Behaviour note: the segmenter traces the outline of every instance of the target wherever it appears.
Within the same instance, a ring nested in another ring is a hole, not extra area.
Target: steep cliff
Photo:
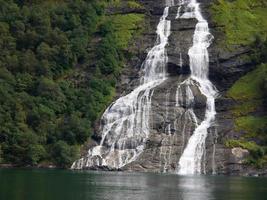
[[[265,17],[267,8],[265,1],[220,1],[213,4],[210,10],[212,14],[211,21],[215,22],[217,26],[216,31],[218,40],[215,41],[218,47],[211,57],[211,59],[215,59],[212,65],[218,66],[211,72],[211,76],[221,89],[221,96],[217,101],[219,131],[221,131],[221,143],[228,147],[226,158],[221,165],[220,171],[233,174],[252,175],[266,175],[266,123],[266,91],[265,87],[267,74],[266,73],[266,49],[266,32]]]
[[[197,121],[203,121],[206,107],[206,98],[196,86],[191,87],[192,94],[194,98],[193,110],[196,115],[196,120],[188,111],[188,95],[177,96],[178,92],[185,94],[187,90],[184,86],[178,87],[185,80],[189,77],[190,73],[188,50],[192,46],[194,33],[197,20],[193,18],[182,18],[177,21],[177,12],[182,15],[185,11],[183,6],[180,11],[178,2],[174,3],[170,8],[168,18],[171,22],[171,34],[168,40],[167,50],[168,60],[166,67],[168,72],[167,79],[162,83],[154,88],[149,116],[145,116],[149,119],[149,136],[145,143],[145,147],[142,153],[133,161],[121,168],[123,170],[165,172],[177,173],[178,169],[178,162],[187,144],[189,139],[197,125]],[[205,150],[202,160],[202,173],[234,174],[251,175],[258,174],[265,175],[265,169],[256,169],[254,165],[248,164],[248,160],[253,152],[244,145],[233,145],[230,141],[241,137],[244,132],[243,126],[239,130],[236,126],[236,116],[234,113],[236,106],[240,103],[231,93],[236,82],[243,76],[257,67],[257,62],[250,57],[253,53],[253,49],[250,45],[237,44],[231,45],[231,48],[226,48],[223,44],[226,39],[224,33],[221,28],[221,24],[214,20],[211,10],[211,5],[215,2],[206,0],[201,2],[201,12],[208,21],[211,32],[214,37],[213,43],[209,48],[209,77],[218,90],[218,95],[216,101],[216,120],[208,130],[208,135],[205,146]],[[120,83],[117,88],[117,97],[123,96],[137,87],[141,69],[141,64],[145,58],[147,50],[152,47],[156,39],[155,34],[156,27],[165,7],[165,3],[161,0],[152,1],[146,0],[140,0],[143,9],[137,11],[145,14],[146,27],[143,35],[134,41],[129,49],[134,49],[132,58],[128,60],[120,79]],[[263,116],[267,114],[264,106],[259,109],[255,110],[253,114]],[[99,126],[96,126],[95,139],[97,144],[101,141],[101,136],[99,132]],[[87,168],[95,169],[100,166],[94,165]],[[119,10],[122,12],[135,12],[138,10],[132,11]],[[111,9],[110,13],[117,12]],[[264,119],[260,124],[265,123]]]

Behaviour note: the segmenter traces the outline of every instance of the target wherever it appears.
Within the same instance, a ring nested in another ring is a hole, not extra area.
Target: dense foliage
[[[106,19],[104,12],[105,0],[51,0],[47,1],[35,0],[0,0],[0,127],[0,162],[11,163],[22,165],[36,165],[40,163],[53,163],[62,167],[69,166],[78,155],[80,145],[84,143],[91,134],[94,121],[99,117],[107,105],[113,99],[116,79],[120,72],[124,55],[122,46],[116,45],[114,38],[119,31],[113,21]],[[127,40],[132,39],[128,36]]]

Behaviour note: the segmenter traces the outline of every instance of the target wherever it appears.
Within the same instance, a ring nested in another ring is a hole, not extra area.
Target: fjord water
[[[259,200],[266,199],[267,193],[267,178],[262,178],[227,177],[221,176],[184,176],[142,173],[98,172],[85,172],[58,170],[0,169],[0,199],[3,200],[253,200]]]

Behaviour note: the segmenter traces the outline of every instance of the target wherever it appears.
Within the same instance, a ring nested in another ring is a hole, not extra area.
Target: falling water
[[[165,106],[166,111],[165,112],[166,118],[166,122],[167,126],[165,127],[164,134],[162,134],[163,138],[161,142],[160,153],[160,164],[161,168],[160,171],[163,172],[167,172],[170,167],[171,162],[171,157],[173,150],[173,144],[175,140],[174,138],[175,136],[172,132],[171,130],[172,126],[168,117],[169,115],[169,105],[168,105],[170,101],[170,94],[171,93],[167,92],[165,101],[166,103],[166,108]]]
[[[165,47],[168,42],[168,38],[170,34],[171,22],[166,19],[169,13],[169,7],[174,4],[173,0],[167,0],[166,7],[157,27],[157,40],[155,45],[149,52],[142,66],[142,76],[140,80],[140,85],[129,94],[120,98],[107,108],[102,117],[102,125],[100,128],[102,139],[99,145],[90,149],[87,155],[73,163],[71,169],[80,169],[94,167],[105,167],[118,169],[135,160],[143,152],[145,143],[149,135],[149,114],[151,106],[151,99],[153,94],[154,88],[163,82],[166,78],[166,74],[165,67],[168,59]]]
[[[201,169],[202,160],[204,156],[205,146],[205,141],[208,134],[208,130],[212,125],[215,119],[216,112],[215,109],[215,102],[216,90],[208,78],[208,74],[209,58],[207,49],[209,46],[213,37],[212,36],[209,31],[208,24],[206,20],[202,16],[200,10],[199,5],[195,0],[191,0],[187,5],[186,12],[182,15],[179,14],[179,18],[196,18],[198,22],[195,29],[193,40],[193,46],[189,50],[190,64],[191,74],[190,78],[185,81],[185,83],[193,84],[197,86],[202,94],[207,98],[206,103],[205,119],[199,124],[197,126],[189,140],[186,147],[183,152],[181,158],[180,156],[178,174],[198,174],[205,171],[205,169]],[[193,117],[196,114],[192,113]]]

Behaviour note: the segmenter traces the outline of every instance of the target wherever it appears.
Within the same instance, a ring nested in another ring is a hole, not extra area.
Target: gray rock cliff
[[[152,105],[150,115],[150,127],[151,131],[148,139],[146,143],[144,152],[139,156],[137,160],[125,166],[122,170],[160,172],[165,172],[176,173],[179,159],[186,145],[196,126],[194,119],[187,113],[185,100],[181,100],[180,106],[177,106],[177,85],[186,79],[190,74],[188,50],[192,45],[192,41],[193,35],[197,21],[194,19],[185,19],[175,20],[178,7],[174,6],[170,8],[169,18],[171,21],[171,34],[169,38],[169,43],[167,47],[168,59],[167,69],[169,78],[155,89],[152,99]],[[209,129],[209,133],[206,143],[206,150],[203,160],[203,173],[234,174],[239,174],[246,175],[254,172],[250,169],[243,166],[242,162],[249,153],[241,149],[229,149],[224,146],[224,138],[234,138],[238,134],[234,130],[234,125],[230,110],[231,106],[234,104],[233,100],[226,98],[225,93],[233,84],[237,80],[243,75],[254,68],[254,64],[244,58],[250,53],[250,49],[240,46],[236,46],[234,50],[229,51],[221,48],[220,43],[223,38],[222,34],[218,30],[216,26],[212,21],[212,17],[209,11],[209,7],[212,0],[200,1],[203,14],[208,21],[214,40],[209,49],[210,63],[209,77],[218,90],[218,97],[216,100],[216,123]],[[117,87],[117,98],[128,93],[138,84],[139,72],[142,63],[146,57],[147,49],[151,48],[155,42],[156,36],[155,32],[158,21],[163,12],[164,4],[164,0],[138,0],[144,5],[144,9],[138,10],[127,10],[121,12],[141,12],[146,14],[146,27],[145,32],[141,38],[132,42],[131,49],[135,53],[127,63],[120,78],[120,83]],[[193,108],[199,121],[203,120],[206,103],[206,99],[197,88],[192,88],[195,101]],[[96,133],[94,138],[99,141],[100,139],[96,127]]]

